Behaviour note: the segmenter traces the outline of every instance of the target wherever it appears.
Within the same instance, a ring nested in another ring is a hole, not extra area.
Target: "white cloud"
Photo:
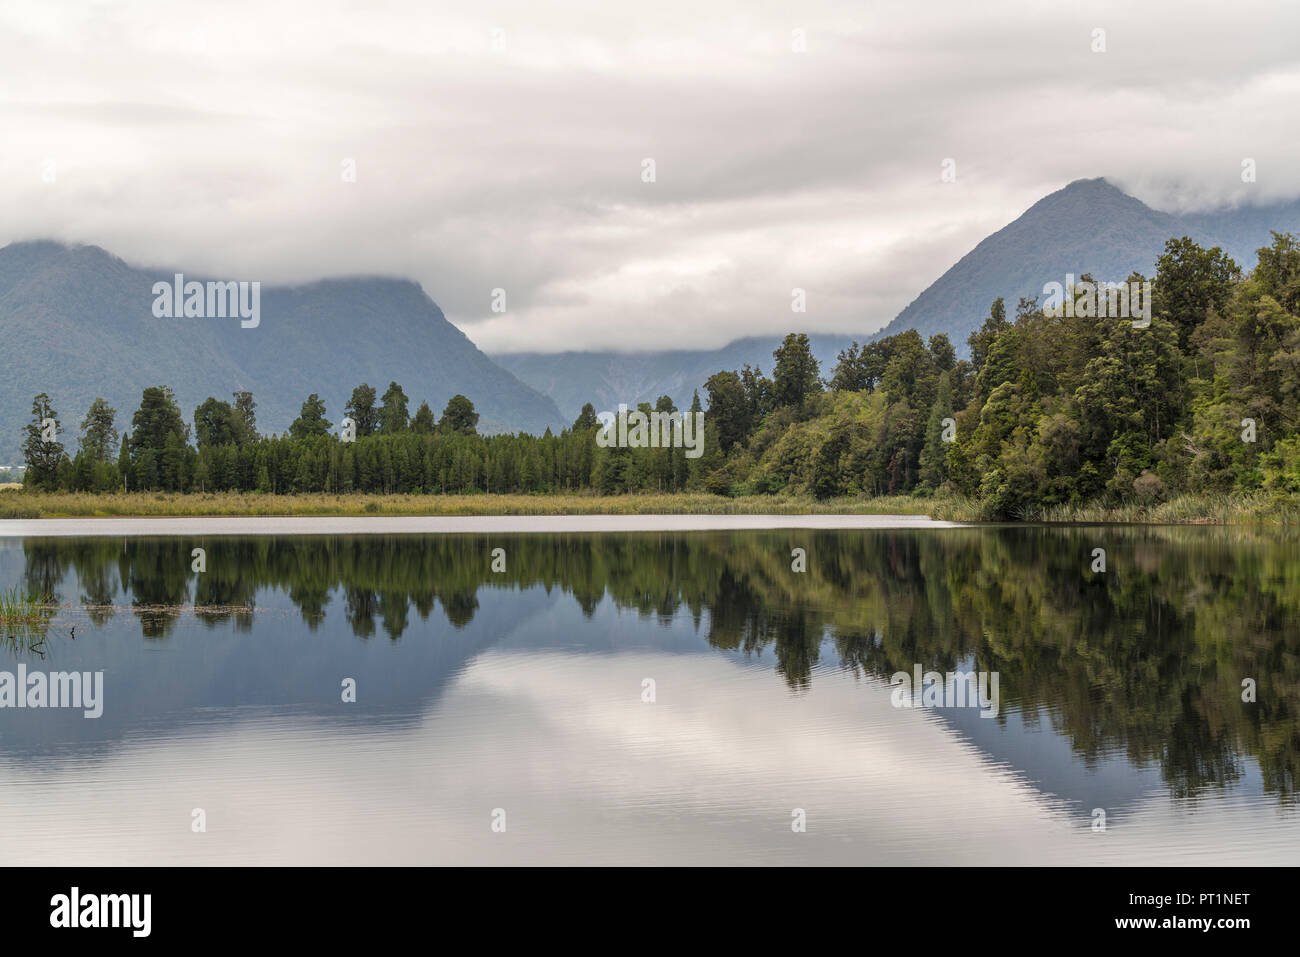
[[[1300,193],[1290,120],[1300,80],[1295,44],[1300,11],[1251,2],[1190,12],[1181,4],[1092,3],[1084,14],[1040,4],[801,3],[674,2],[624,9],[594,2],[336,3],[8,3],[0,13],[1,241],[43,237],[98,243],[131,261],[285,282],[364,272],[416,278],[452,319],[488,350],[717,346],[739,335],[788,331],[790,287],[809,289],[809,311],[798,324],[816,331],[868,332],[882,325],[984,235],[1071,179],[1104,175],[1166,209]],[[1260,181],[1245,195],[1238,176],[1243,157],[1257,160]],[[506,287],[511,311],[494,317],[489,295]],[[939,163],[954,157],[959,181],[940,185]],[[640,181],[642,158],[656,159],[657,182]],[[793,28],[807,33],[807,53],[790,51]],[[1106,29],[1106,53],[1090,52],[1094,28]],[[357,183],[341,182],[340,163],[355,159]],[[55,182],[41,181],[47,159],[55,162]]]

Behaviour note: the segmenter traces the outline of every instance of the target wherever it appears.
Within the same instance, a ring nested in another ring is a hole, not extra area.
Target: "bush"
[[[40,509],[14,500],[9,496],[0,497],[0,519],[33,519],[40,518]]]
[[[1165,486],[1161,479],[1153,472],[1146,470],[1133,480],[1133,490],[1139,500],[1147,504],[1157,502],[1163,499],[1165,495]]]

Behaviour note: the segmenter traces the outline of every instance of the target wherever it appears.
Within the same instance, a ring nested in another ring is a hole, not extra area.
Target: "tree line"
[[[712,487],[740,492],[796,491],[822,498],[862,494],[960,495],[978,501],[987,517],[1025,518],[1048,506],[1094,502],[1156,502],[1185,492],[1201,495],[1263,492],[1293,504],[1300,486],[1300,245],[1291,234],[1275,234],[1248,275],[1218,247],[1205,249],[1187,237],[1169,240],[1157,262],[1150,322],[1093,314],[1083,306],[1093,280],[1086,273],[1068,294],[1080,305],[1072,310],[1043,309],[1036,298],[1021,299],[1012,318],[1000,298],[968,340],[970,359],[959,359],[946,335],[923,338],[913,330],[843,350],[827,382],[820,379],[804,338],[786,339],[801,358],[769,382],[756,370],[720,373],[709,379],[710,415],[724,457],[707,476]]]
[[[980,501],[989,517],[1026,517],[1046,506],[1108,500],[1156,501],[1172,495],[1269,491],[1286,498],[1300,494],[1300,251],[1295,236],[1275,233],[1248,275],[1218,247],[1204,249],[1188,237],[1169,240],[1158,259],[1149,324],[1075,310],[1045,310],[1035,298],[1020,300],[1012,317],[999,298],[967,342],[970,358],[960,358],[946,334],[924,338],[914,330],[848,347],[824,380],[806,334],[790,333],[773,353],[772,377],[752,367],[717,372],[707,379],[704,454],[688,460],[680,448],[599,448],[594,440],[600,423],[591,404],[561,433],[479,435],[473,402],[457,394],[437,419],[426,401],[411,416],[406,392],[394,381],[382,395],[363,383],[344,407],[356,441],[337,435],[318,394],[309,396],[285,436],[258,434],[253,395],[236,391],[229,402],[210,397],[195,410],[190,427],[166,385],[145,389],[128,431],[119,437],[113,409],[97,398],[82,421],[77,451],[69,456],[57,436],[63,428],[47,394],[36,395],[24,445],[29,486],[99,492],[122,490],[309,492],[622,492],[699,490],[729,495],[788,492],[822,498],[861,494],[960,495]],[[640,411],[677,412],[671,397],[663,396]],[[1068,295],[1086,297],[1087,274]],[[697,390],[689,411],[705,408]]]
[[[594,439],[601,425],[589,403],[572,426],[560,433],[479,435],[474,403],[463,395],[452,396],[439,418],[424,401],[411,416],[406,392],[394,381],[380,397],[368,383],[355,388],[344,410],[350,427],[336,433],[318,393],[309,396],[285,435],[261,435],[257,429],[255,400],[250,392],[235,392],[230,402],[211,397],[198,406],[188,424],[169,386],[146,387],[128,430],[118,435],[115,410],[103,399],[95,399],[82,422],[76,452],[69,454],[59,436],[65,430],[48,394],[36,395],[25,434],[26,486],[37,489],[107,493],[117,491],[252,491],[272,493],[541,493],[590,489],[610,493],[630,490],[680,491],[686,487],[694,465],[681,448],[599,450]],[[676,413],[671,401],[663,396],[653,408]]]
[[[588,619],[607,601],[648,621],[692,622],[712,647],[765,660],[793,691],[806,690],[834,665],[883,680],[920,662],[926,670],[984,669],[1000,672],[1006,710],[1053,711],[1055,727],[1087,761],[1118,751],[1161,770],[1175,795],[1189,797],[1230,786],[1242,778],[1245,754],[1257,759],[1263,788],[1293,806],[1300,762],[1300,599],[1294,580],[1300,545],[1294,537],[1242,535],[1234,530],[1167,527],[1109,530],[1107,545],[1123,575],[1080,575],[1096,539],[1094,531],[1076,527],[1027,527],[951,536],[875,531],[847,535],[826,531],[687,534],[654,536],[512,535],[505,570],[493,571],[491,549],[501,543],[478,536],[394,536],[380,540],[341,536],[128,540],[32,538],[23,541],[24,581],[31,590],[77,601],[95,624],[132,616],[147,639],[170,637],[184,607],[210,626],[234,620],[249,628],[265,605],[293,607],[312,631],[331,618],[360,639],[419,640],[470,624],[491,591],[557,590],[571,596]],[[790,573],[790,546],[798,541],[812,558],[804,574]],[[1259,706],[1242,704],[1241,677],[1257,676]],[[201,575],[191,569],[191,547],[206,547],[208,567]],[[1088,654],[1078,651],[1081,614],[1087,621]],[[1086,691],[1107,688],[1105,707]]]

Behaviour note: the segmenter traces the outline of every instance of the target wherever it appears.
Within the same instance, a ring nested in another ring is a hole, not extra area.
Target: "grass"
[[[1300,525],[1300,502],[1253,493],[1236,495],[1181,495],[1162,502],[1131,501],[1115,503],[1100,502],[1043,507],[1016,517],[1020,520],[1053,523],[1116,524]],[[976,522],[990,520],[987,511],[978,500],[953,498],[936,500],[930,513],[933,518],[955,521]]]
[[[0,491],[0,519],[31,519],[40,517],[39,508],[30,504],[26,500],[29,496],[20,494],[14,491]]]
[[[1160,503],[1144,503],[1132,502],[1115,505],[1089,505],[1074,507],[1055,507],[1044,510],[1042,517],[1044,521],[1059,522],[1111,523],[1208,524],[1220,525],[1243,524],[1300,525],[1300,505],[1258,494],[1240,495],[1178,496]]]
[[[280,496],[260,493],[93,493],[0,492],[0,518],[81,517],[249,516],[443,516],[625,514],[927,514],[932,503],[910,497],[847,497],[818,502],[806,497],[777,495],[734,498],[704,493],[609,495],[571,493],[544,495],[418,495],[308,494]]]
[[[38,594],[34,592],[21,589],[16,585],[0,592],[0,626],[43,624],[47,621],[55,607],[52,596]]]
[[[56,610],[55,599],[47,594],[37,594],[25,589],[19,589],[16,584],[0,593],[0,626],[9,627],[16,625],[46,624]]]
[[[0,490],[0,519],[29,519],[54,517],[283,516],[450,516],[688,514],[909,514],[956,522],[981,522],[993,519],[984,503],[963,497],[919,498],[910,496],[844,497],[819,502],[805,496],[785,494],[731,497],[701,493],[601,495],[591,493],[434,495],[307,494],[275,495],[260,493],[73,493]],[[1300,502],[1257,494],[1239,495],[1182,495],[1163,502],[1092,503],[1027,510],[1018,520],[1063,523],[1300,525]]]
[[[58,607],[51,596],[12,586],[5,590],[0,590],[0,646],[14,653],[35,653],[44,658],[44,646],[50,621],[57,612]]]

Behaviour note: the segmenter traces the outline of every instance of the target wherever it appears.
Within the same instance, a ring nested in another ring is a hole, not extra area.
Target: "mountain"
[[[966,339],[980,325],[994,299],[1003,297],[1012,316],[1020,297],[1041,296],[1044,284],[1089,272],[1098,280],[1121,281],[1136,271],[1151,277],[1167,239],[1187,235],[1206,246],[1219,245],[1245,269],[1254,267],[1256,250],[1270,242],[1269,230],[1300,232],[1300,200],[1180,215],[1157,211],[1100,178],[1076,181],[1042,199],[1013,222],[987,237],[945,272],[879,332],[857,336],[809,335],[827,378],[840,350],[854,338],[862,342],[916,328],[924,337],[945,332],[961,354],[968,354]],[[531,386],[553,397],[566,415],[575,415],[584,401],[620,402],[652,401],[660,394],[669,394],[681,405],[715,371],[759,364],[770,374],[777,337],[740,339],[718,350],[629,354],[589,352],[494,354],[493,359]]]
[[[596,352],[532,353],[506,353],[494,355],[493,359],[532,387],[553,398],[567,418],[575,418],[585,403],[592,402],[597,411],[616,411],[619,402],[632,406],[643,401],[654,402],[660,395],[669,395],[682,410],[689,407],[694,389],[701,390],[701,401],[707,403],[702,384],[718,370],[738,370],[746,364],[759,368],[771,376],[774,350],[779,346],[782,337],[753,337],[737,340],[717,350],[676,350],[639,353]],[[851,344],[853,337],[841,335],[811,335],[812,350],[825,371],[834,366],[839,351]]]
[[[414,407],[426,399],[437,413],[457,391],[471,397],[481,415],[481,431],[540,431],[570,423],[587,401],[600,411],[669,395],[683,409],[712,373],[749,364],[770,373],[779,336],[742,338],[716,350],[678,350],[643,353],[589,352],[483,354],[414,282],[387,278],[341,278],[292,287],[263,287],[260,326],[244,330],[237,319],[157,319],[152,314],[154,282],[171,280],[175,269],[137,269],[97,247],[31,241],[0,248],[0,463],[19,461],[20,429],[29,419],[32,395],[48,391],[62,418],[70,450],[90,400],[103,395],[118,411],[119,428],[128,424],[145,386],[172,385],[187,419],[203,399],[246,389],[255,393],[262,432],[284,432],[312,391],[325,398],[330,420],[337,423],[353,387],[366,381],[381,394],[390,380],[400,382]],[[1020,296],[1041,296],[1043,284],[1090,272],[1097,279],[1122,280],[1135,271],[1151,275],[1167,238],[1187,235],[1206,246],[1220,245],[1247,270],[1272,230],[1300,232],[1300,200],[1179,215],[1157,211],[1100,178],[1076,181],[1038,201],[1015,221],[987,237],[947,270],[881,331],[857,336],[811,334],[813,350],[827,377],[845,346],[914,328],[926,337],[945,332],[961,353],[994,299],[1002,296],[1012,313]]]
[[[917,297],[879,333],[883,337],[914,328],[926,337],[943,331],[964,352],[968,335],[979,326],[994,298],[1004,297],[1010,315],[1021,297],[1041,296],[1044,284],[1089,272],[1098,280],[1122,281],[1135,271],[1152,278],[1167,238],[1187,236],[1204,246],[1221,246],[1245,271],[1255,266],[1256,250],[1270,242],[1270,230],[1300,232],[1300,201],[1179,215],[1157,211],[1101,178],[1076,181],[1040,200],[1009,225],[988,236]]]
[[[1245,206],[1207,212],[1183,214],[1181,220],[1211,236],[1245,271],[1253,268],[1256,262],[1256,251],[1271,242],[1270,231],[1295,233],[1300,227],[1300,198],[1293,201],[1255,206]]]
[[[337,425],[353,388],[365,381],[381,395],[393,380],[409,395],[411,413],[426,399],[437,415],[456,392],[470,397],[480,414],[479,431],[543,431],[565,423],[554,403],[493,362],[444,317],[437,305],[413,282],[387,278],[336,279],[289,287],[261,287],[260,325],[243,329],[238,318],[155,318],[153,283],[172,280],[175,269],[137,269],[95,246],[69,246],[52,242],[23,242],[0,250],[0,462],[21,462],[21,428],[29,422],[33,395],[48,392],[64,426],[64,446],[74,451],[81,420],[94,397],[103,396],[118,412],[118,428],[127,428],[145,386],[171,385],[188,422],[198,404],[211,395],[228,401],[236,389],[254,393],[260,431],[284,433],[309,394],[318,392],[327,404],[327,417]],[[185,281],[212,278],[186,274]]]

